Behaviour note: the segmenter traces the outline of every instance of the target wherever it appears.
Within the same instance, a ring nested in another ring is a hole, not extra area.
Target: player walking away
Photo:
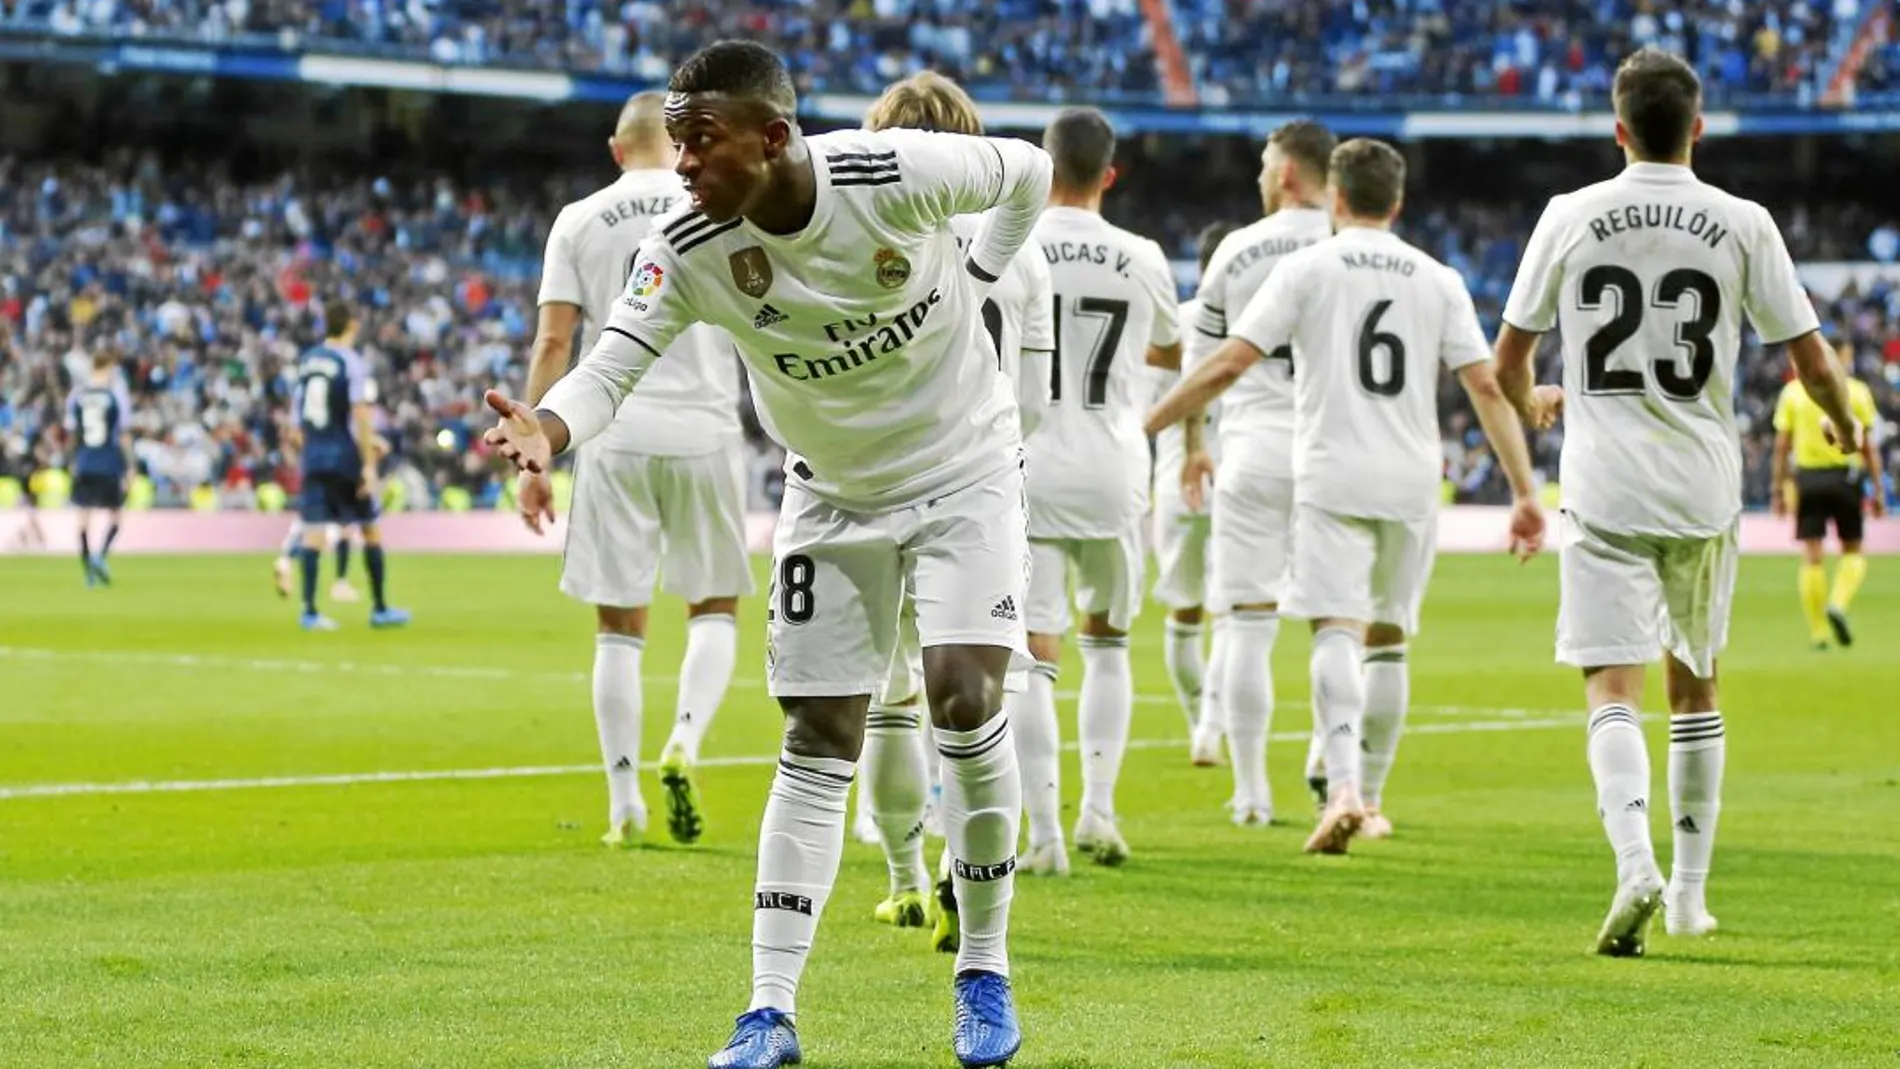
[[[1294,361],[1291,349],[1275,349],[1238,379],[1222,401],[1220,472],[1201,442],[1201,418],[1187,419],[1188,453],[1178,477],[1189,500],[1197,499],[1212,474],[1215,499],[1212,524],[1212,600],[1229,608],[1221,692],[1235,787],[1229,807],[1238,826],[1264,826],[1273,820],[1273,808],[1265,757],[1274,703],[1270,656],[1277,636],[1293,518]],[[1259,183],[1265,217],[1229,236],[1216,251],[1199,288],[1200,310],[1194,333],[1212,347],[1230,335],[1230,324],[1291,254],[1331,235],[1333,227],[1325,209],[1329,161],[1337,140],[1324,126],[1299,120],[1275,129],[1263,150]],[[1203,732],[1194,749],[1201,754],[1218,744]]]
[[[330,589],[330,600],[340,603],[354,603],[360,600],[360,595],[347,578],[353,549],[352,528],[336,524],[327,524],[324,533],[325,542],[334,549],[336,578]],[[275,587],[280,598],[288,598],[291,592],[295,558],[304,541],[305,525],[300,517],[294,517],[273,567]]]
[[[1508,477],[1514,498],[1510,534],[1521,557],[1538,551],[1544,528],[1521,422],[1498,387],[1472,301],[1460,275],[1400,239],[1389,230],[1400,208],[1406,168],[1398,151],[1380,142],[1358,139],[1339,145],[1330,160],[1335,236],[1287,257],[1229,328],[1229,341],[1157,408],[1148,425],[1156,429],[1200,408],[1253,364],[1288,345],[1294,364],[1298,423],[1292,455],[1295,508],[1292,572],[1284,612],[1310,621],[1314,634],[1311,667],[1313,706],[1324,727],[1329,800],[1306,851],[1341,854],[1367,819],[1361,745],[1368,694],[1378,682],[1366,674],[1418,632],[1420,607],[1434,559],[1437,503],[1442,460],[1436,405],[1438,367],[1455,371]]]
[[[1867,433],[1857,454],[1837,449],[1824,431],[1825,414],[1800,381],[1792,381],[1782,390],[1774,415],[1772,510],[1779,516],[1787,515],[1790,480],[1794,490],[1797,538],[1804,548],[1798,590],[1814,648],[1827,649],[1830,636],[1844,648],[1854,642],[1847,613],[1868,569],[1860,547],[1864,528],[1862,497],[1875,517],[1886,513],[1882,467],[1872,431],[1878,424],[1878,411],[1870,388],[1852,376],[1854,348],[1845,340],[1835,349],[1847,384],[1849,409]],[[1825,539],[1830,522],[1841,545],[1841,554],[1830,593],[1825,566]],[[1792,481],[1789,475],[1790,456],[1793,461]]]
[[[65,423],[68,432],[76,437],[71,466],[73,504],[77,508],[79,553],[87,587],[111,583],[107,556],[118,535],[128,479],[133,465],[130,429],[131,406],[112,353],[103,350],[95,354],[87,382],[73,391],[66,404]],[[96,512],[105,512],[108,524],[96,555],[92,549],[91,533]]]
[[[1501,385],[1528,422],[1542,427],[1563,410],[1567,423],[1562,455],[1563,543],[1556,659],[1582,669],[1590,715],[1587,750],[1601,818],[1616,857],[1618,888],[1596,944],[1599,954],[1641,955],[1648,922],[1661,900],[1670,934],[1703,934],[1716,927],[1704,904],[1724,765],[1724,726],[1717,702],[1717,656],[1725,644],[1736,563],[1742,462],[1733,401],[1742,315],[1768,344],[1785,344],[1809,395],[1856,451],[1860,440],[1845,381],[1818,333],[1818,320],[1768,211],[1701,182],[1690,168],[1692,146],[1702,133],[1699,81],[1681,59],[1646,48],[1623,61],[1612,84],[1617,138],[1630,165],[1615,178],[1552,199],[1531,237],[1505,310],[1497,351]],[[1665,892],[1649,831],[1649,766],[1638,714],[1646,664],[1666,652],[1670,708],[1669,791],[1675,834],[1672,878]],[[1540,333],[1559,327],[1564,343],[1563,388],[1532,387],[1531,359]]]
[[[923,671],[914,599],[907,590],[900,618],[899,643],[885,682],[869,707],[863,756],[864,776],[859,788],[860,816],[868,818],[887,859],[892,893],[873,910],[876,921],[909,928],[931,922],[933,943],[939,950],[955,952],[958,936],[952,872],[943,868],[928,908],[924,894],[931,888],[923,858],[930,779],[938,764],[928,754],[920,705]],[[981,305],[983,325],[997,353],[999,372],[1018,400],[1018,426],[1025,437],[1036,427],[1047,407],[1053,327],[1049,271],[1038,248],[1024,247],[1012,258]],[[977,135],[984,133],[974,102],[955,82],[933,72],[922,72],[890,86],[866,113],[866,130],[907,129]],[[1022,717],[1011,694],[1004,699],[1022,768],[1041,755],[1025,749],[1032,734],[1021,729]],[[980,216],[962,215],[950,220],[959,244],[967,249],[982,225]]]
[[[302,354],[297,365],[298,383],[293,401],[302,453],[303,477],[302,501],[303,545],[300,553],[302,601],[301,626],[308,631],[333,631],[338,625],[316,609],[316,598],[326,524],[357,525],[363,534],[365,566],[370,578],[373,607],[369,622],[373,628],[402,627],[411,621],[408,611],[389,607],[385,599],[386,565],[378,524],[377,438],[372,421],[367,368],[354,346],[360,325],[346,302],[332,300],[323,306],[326,341]]]
[[[965,1066],[1002,1065],[1021,1045],[1005,946],[1022,791],[1001,698],[1005,671],[1029,663],[1017,607],[1025,597],[1027,544],[1016,411],[981,321],[980,301],[1026,240],[1048,194],[1048,156],[1025,142],[898,130],[800,135],[791,80],[776,54],[751,42],[719,42],[693,55],[674,75],[664,114],[692,206],[659,219],[595,348],[546,395],[538,412],[492,391],[487,400],[503,417],[486,438],[523,470],[544,471],[554,454],[597,436],[632,387],[687,325],[704,320],[732,331],[748,366],[762,422],[788,448],[786,490],[776,535],[767,681],[788,717],[779,766],[762,820],[755,899],[753,1000],[710,1069],[769,1068],[798,1062],[795,991],[842,854],[848,792],[861,750],[867,705],[890,669],[905,588],[915,594],[929,708],[944,769],[944,818],[961,912],[952,1046]],[[951,217],[992,209],[964,258],[948,232]]]
[[[1207,605],[1207,552],[1211,525],[1205,499],[1193,508],[1186,503],[1180,476],[1186,457],[1185,430],[1173,426],[1156,435],[1152,500],[1152,541],[1158,572],[1153,590],[1155,599],[1169,608],[1163,658],[1192,736],[1190,758],[1197,767],[1217,766],[1225,721],[1219,696],[1227,646],[1225,610],[1215,603],[1212,641],[1203,663],[1202,639]],[[1203,229],[1198,239],[1201,276],[1205,277],[1216,248],[1237,226],[1218,221]],[[1182,361],[1187,368],[1212,351],[1217,340],[1197,331],[1184,331]],[[1156,402],[1179,380],[1178,369],[1153,368]],[[1180,305],[1181,323],[1199,323],[1199,298]],[[1213,426],[1212,409],[1205,423]]]
[[[694,843],[704,831],[694,772],[702,743],[730,684],[736,653],[737,598],[754,593],[745,536],[745,478],[738,367],[729,336],[709,326],[682,331],[636,394],[623,403],[608,428],[575,454],[575,488],[560,585],[564,594],[597,607],[592,701],[609,785],[609,828],[602,841],[611,846],[637,844],[647,823],[638,781],[643,703],[641,661],[655,579],[687,603],[687,638],[673,728],[661,756],[659,772],[666,794],[668,834],[679,843]],[[685,200],[663,118],[664,93],[648,92],[631,97],[622,110],[608,149],[623,173],[614,183],[564,208],[551,229],[542,273],[539,326],[527,386],[530,401],[539,401],[568,368],[577,326],[583,326],[584,353],[597,342],[656,222]],[[545,472],[524,474],[518,497],[525,520],[537,533],[551,516],[552,489]]]
[[[1129,854],[1117,824],[1114,796],[1134,708],[1127,632],[1140,609],[1145,563],[1140,526],[1146,510],[1149,452],[1140,422],[1147,378],[1143,362],[1179,367],[1178,310],[1171,267],[1158,244],[1110,224],[1100,214],[1101,195],[1114,183],[1114,134],[1105,116],[1090,107],[1058,112],[1043,137],[1056,169],[1049,203],[1033,234],[1049,266],[1054,295],[1056,346],[1048,414],[1028,441],[1031,567],[1027,622],[1036,675],[1017,730],[1033,735],[1038,759],[1023,771],[1031,850],[1024,864],[1034,871],[1062,871],[1067,864],[1060,825],[1058,738],[1053,693],[1063,636],[1071,615],[1069,586],[1082,619],[1079,643],[1083,666],[1078,715],[1084,787],[1074,834],[1077,847],[1101,865],[1119,865]]]

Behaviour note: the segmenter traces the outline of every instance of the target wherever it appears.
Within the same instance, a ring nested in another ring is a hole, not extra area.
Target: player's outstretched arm
[[[1855,453],[1861,451],[1864,431],[1852,412],[1846,377],[1817,328],[1787,342],[1789,356],[1797,375],[1811,398],[1822,410],[1829,422],[1824,429],[1833,443],[1844,452]]]
[[[1180,381],[1150,412],[1145,423],[1146,433],[1152,436],[1194,414],[1201,412],[1264,355],[1251,342],[1239,337],[1230,337],[1214,353]]]
[[[972,139],[968,140],[984,142],[979,151],[986,156],[992,154],[1001,166],[1000,182],[990,185],[991,189],[1001,188],[992,210],[986,214],[969,248],[969,270],[984,282],[994,283],[1026,242],[1047,201],[1053,174],[1053,163],[1045,151],[1026,142],[1013,139]]]
[[[1536,497],[1536,489],[1524,427],[1514,407],[1504,394],[1495,371],[1489,362],[1481,361],[1458,368],[1459,379],[1473,405],[1485,434],[1505,473],[1513,496],[1512,534],[1514,551],[1521,560],[1527,560],[1541,549],[1544,535],[1544,518]]]

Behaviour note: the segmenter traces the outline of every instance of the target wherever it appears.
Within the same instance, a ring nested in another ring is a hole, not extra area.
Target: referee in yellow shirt
[[[1804,547],[1798,589],[1814,647],[1826,649],[1830,634],[1843,648],[1853,641],[1846,613],[1867,572],[1861,548],[1863,533],[1862,497],[1875,517],[1886,514],[1880,460],[1874,441],[1879,416],[1870,388],[1853,377],[1853,345],[1841,341],[1835,350],[1848,377],[1850,407],[1856,419],[1868,429],[1859,455],[1843,453],[1828,442],[1823,431],[1825,416],[1797,379],[1783,389],[1774,413],[1773,489],[1772,505],[1775,516],[1787,516],[1792,492],[1797,537]],[[1825,538],[1831,522],[1842,549],[1830,592],[1825,567]]]

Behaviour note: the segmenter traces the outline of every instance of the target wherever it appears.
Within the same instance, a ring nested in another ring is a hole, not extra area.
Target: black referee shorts
[[[1797,488],[1796,533],[1798,539],[1804,541],[1825,539],[1830,523],[1841,542],[1858,542],[1863,538],[1864,522],[1862,507],[1862,474],[1857,468],[1827,468],[1798,469],[1795,476]]]

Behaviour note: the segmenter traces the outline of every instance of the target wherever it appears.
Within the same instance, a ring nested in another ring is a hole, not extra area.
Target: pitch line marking
[[[396,678],[424,677],[481,680],[546,680],[573,683],[590,682],[590,672],[524,671],[503,667],[448,665],[406,665],[390,663],[230,657],[154,651],[101,650],[92,651],[0,646],[0,659],[48,662],[74,661],[111,664],[134,664],[173,669],[276,672],[315,675],[378,675]],[[1567,714],[1569,709],[1502,709],[1489,707],[1416,705],[1409,711],[1415,715],[1456,717],[1483,716],[1524,718]],[[1137,705],[1178,705],[1178,700],[1170,693],[1136,693]],[[733,689],[763,689],[763,679],[736,676],[729,685]],[[678,684],[677,675],[644,675],[644,683],[659,685]],[[1079,697],[1078,691],[1056,691],[1056,698],[1072,702]],[[1304,703],[1282,702],[1280,708],[1305,708]]]
[[[470,780],[537,778],[601,773],[600,764],[573,764],[438,770],[394,771],[243,778],[102,783],[61,783],[0,786],[0,801],[15,799],[190,792]],[[1561,717],[1520,717],[1462,722],[1417,724],[1407,728],[1409,734],[1428,735],[1539,730],[1581,726],[1586,718],[1580,714]],[[778,754],[713,757],[700,760],[699,768],[776,766]],[[1127,748],[1141,750],[1181,748],[1188,742],[1183,738],[1130,740]],[[1309,732],[1277,732],[1269,737],[1276,742],[1299,742],[1309,739]],[[657,767],[657,762],[645,762],[642,767],[650,771]],[[1062,748],[1075,751],[1078,744],[1070,742]]]

